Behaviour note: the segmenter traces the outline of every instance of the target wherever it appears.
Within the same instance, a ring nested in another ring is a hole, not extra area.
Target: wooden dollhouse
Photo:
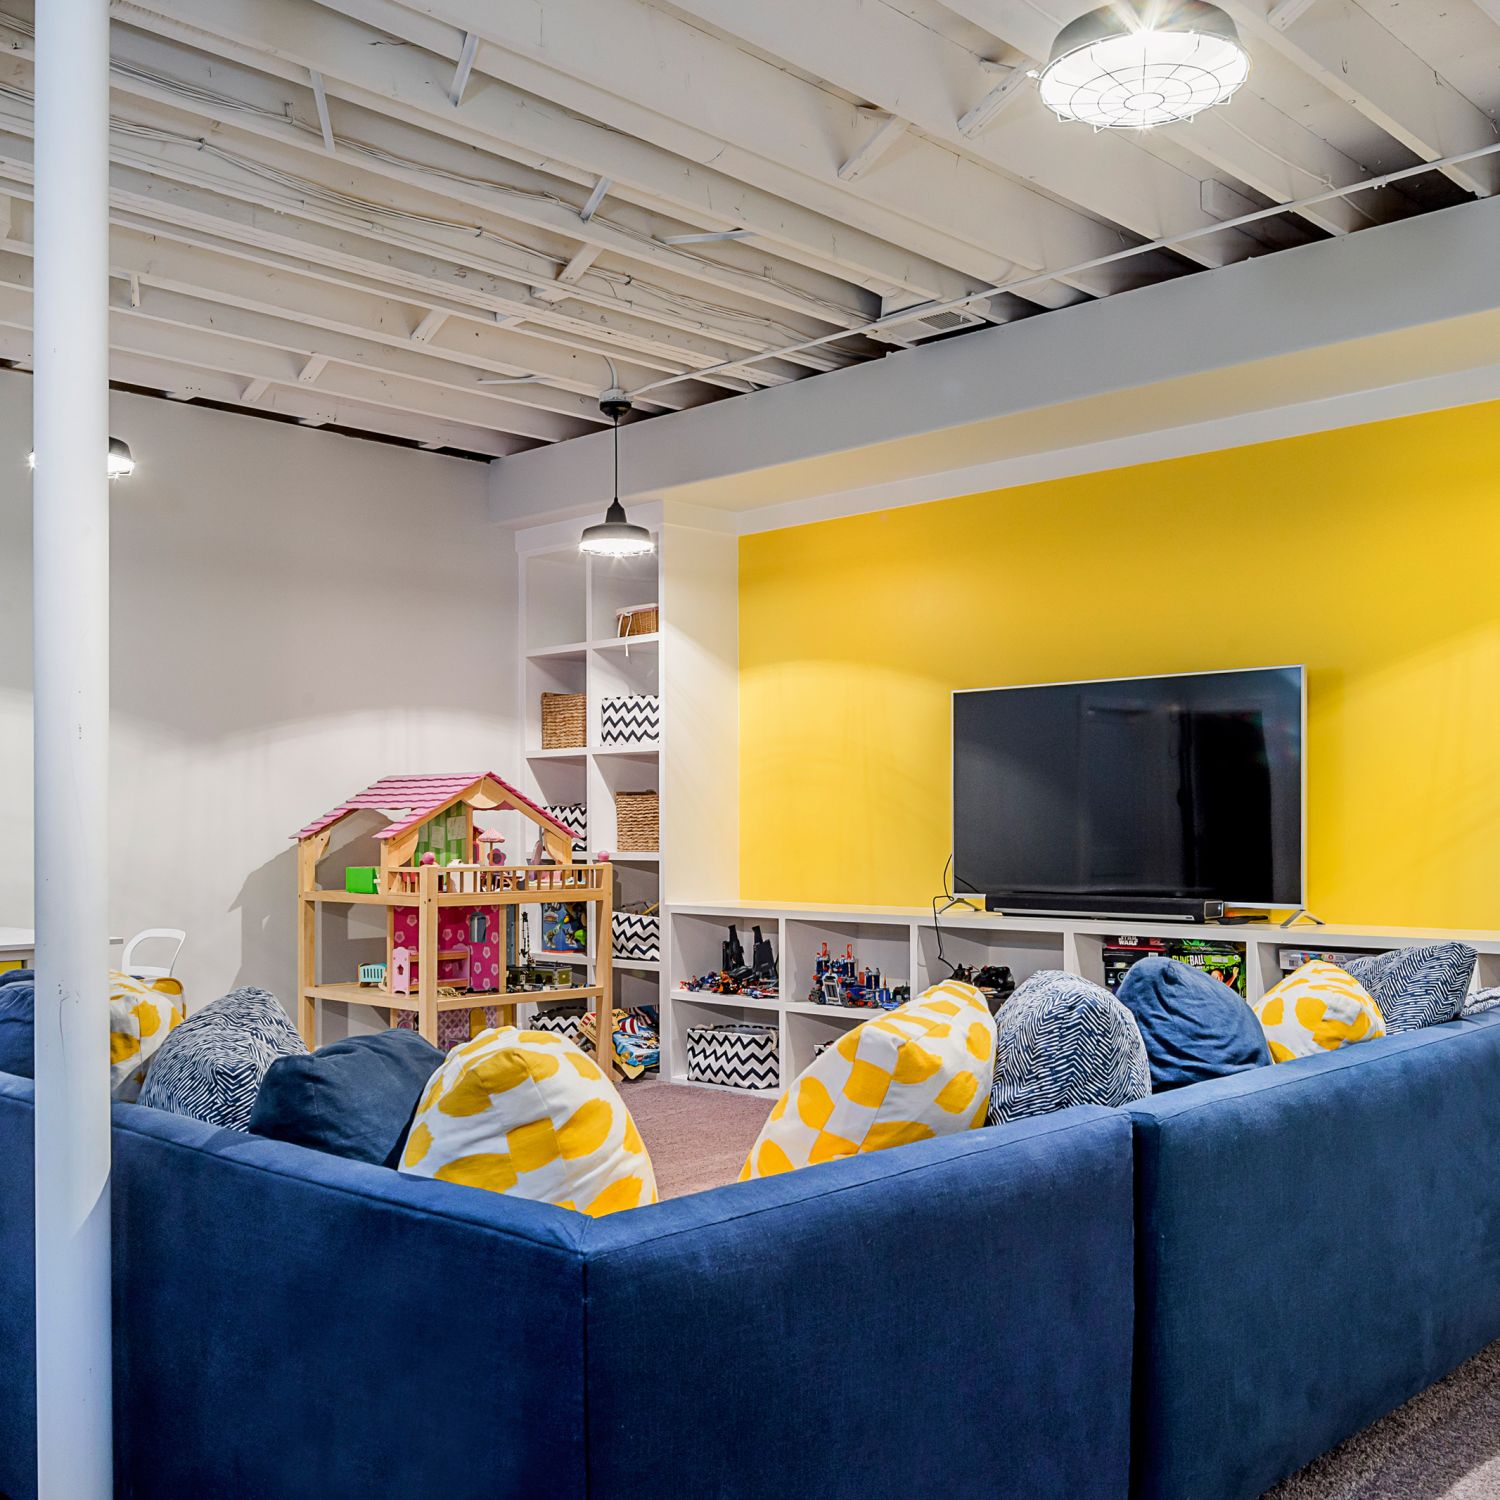
[[[574,863],[572,831],[493,773],[385,777],[298,832],[298,1025],[309,1048],[316,1046],[317,1005],[324,1000],[385,1008],[394,1027],[410,1012],[421,1035],[437,1044],[440,1015],[454,1010],[480,1014],[480,1026],[494,1013],[513,1024],[517,1003],[593,1000],[595,1010],[611,996],[613,871],[608,864]],[[507,955],[515,951],[514,924],[526,907],[557,909],[560,904],[593,912],[589,983],[541,990],[508,990]],[[360,965],[356,979],[325,983],[317,974],[318,914],[321,906],[362,903],[386,908],[386,962]],[[337,825],[357,814],[372,812],[389,821],[376,833],[379,867],[350,867],[342,888],[320,888],[317,869]],[[475,812],[516,812],[538,829],[532,864],[506,864],[502,839],[491,829],[475,827]],[[614,1074],[613,1048],[605,1047],[598,1061],[608,1077]]]

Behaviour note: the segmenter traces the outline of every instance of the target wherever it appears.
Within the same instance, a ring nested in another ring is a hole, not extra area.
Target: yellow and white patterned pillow
[[[897,1009],[853,1028],[823,1053],[781,1094],[745,1163],[740,1180],[776,1175],[819,1163],[967,1130],[985,1124],[994,1064],[995,1024],[981,993],[971,985],[949,981],[936,986]]]
[[[399,1168],[401,1172],[510,1194],[598,1216],[658,1201],[650,1157],[623,1099],[590,1057],[562,1034],[503,1028],[491,1029],[452,1050],[427,1087],[410,1128]]]
[[[117,971],[110,971],[110,1021],[111,1093],[114,1098],[132,1102],[138,1097],[149,1061],[169,1032],[184,1020],[181,984],[174,979],[145,980]]]
[[[1385,1036],[1386,1026],[1378,1005],[1361,984],[1343,968],[1316,959],[1303,965],[1270,990],[1253,1008],[1265,1034],[1274,1064]]]

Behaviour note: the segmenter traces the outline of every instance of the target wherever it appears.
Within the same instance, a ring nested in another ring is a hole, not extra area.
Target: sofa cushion
[[[1132,1012],[1106,990],[1082,978],[1059,971],[1040,971],[1024,982],[1000,1009],[997,1024],[995,1067],[987,1120],[992,1125],[1082,1104],[1117,1106],[1147,1097],[1151,1091],[1150,1064],[1141,1034]]]
[[[0,988],[15,983],[34,983],[35,975],[34,970],[30,968],[19,968],[0,971]]]
[[[573,1209],[594,1217],[658,1201],[651,1159],[623,1099],[590,1057],[562,1036],[507,1027],[490,1030],[453,1050],[433,1076],[419,1104],[400,1159],[401,1173],[471,1186]]]
[[[276,997],[261,988],[242,987],[214,1001],[170,1031],[151,1062],[138,1102],[145,1106],[189,1116],[207,1124],[245,1130],[263,1077],[275,1059],[307,1051]]]
[[[1253,1008],[1264,1031],[1274,1063],[1281,1063],[1385,1036],[1385,1024],[1377,1003],[1351,973],[1335,964],[1315,959],[1299,968],[1270,990]]]
[[[172,1030],[184,1020],[181,985],[173,979],[146,980],[114,970],[110,971],[111,1056],[111,1091],[114,1098],[127,1102],[137,1101],[150,1061]]]
[[[1351,960],[1342,965],[1369,993],[1381,1011],[1387,1034],[1395,1034],[1453,1020],[1462,1012],[1477,959],[1477,952],[1463,943],[1447,941],[1400,949]]]
[[[352,1159],[396,1168],[421,1095],[445,1055],[413,1031],[390,1030],[377,1034],[347,1038],[309,1053],[278,1057],[263,1077],[248,1124],[250,1132]]]
[[[34,1077],[33,1045],[34,982],[29,980],[10,982],[0,987],[0,1072],[27,1078]]]
[[[1201,970],[1175,960],[1152,956],[1132,964],[1119,987],[1118,998],[1135,1016],[1148,1056],[1153,1092],[1160,1092],[1200,1081],[1271,1064],[1263,1028],[1246,1002],[1230,987]]]
[[[948,980],[906,1004],[852,1028],[816,1058],[781,1094],[741,1169],[740,1180],[773,1176],[816,1164],[963,1131],[983,1123],[993,1065],[995,1026],[981,993],[971,985]]]

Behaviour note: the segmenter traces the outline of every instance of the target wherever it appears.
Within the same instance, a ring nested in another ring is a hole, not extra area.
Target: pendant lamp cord
[[[614,483],[614,499],[618,504],[619,498],[619,452],[618,443],[619,415],[617,411],[613,418]]]

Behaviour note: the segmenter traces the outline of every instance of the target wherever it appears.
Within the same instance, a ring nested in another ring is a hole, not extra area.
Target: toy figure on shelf
[[[984,994],[992,1014],[998,1012],[999,1007],[1017,988],[1010,966],[1004,965],[986,965],[977,969],[967,965],[959,965],[953,970],[952,979],[972,984]]]
[[[825,941],[815,959],[815,974],[808,998],[811,1003],[837,1006],[891,1010],[910,999],[910,985],[893,983],[876,967],[858,967],[852,945],[847,945],[843,956],[832,956]]]
[[[686,982],[685,988],[725,995],[742,995],[750,998],[773,999],[779,998],[777,965],[771,943],[763,936],[759,925],[753,926],[752,963],[746,964],[743,946],[735,926],[731,925],[720,949],[724,967]]]

